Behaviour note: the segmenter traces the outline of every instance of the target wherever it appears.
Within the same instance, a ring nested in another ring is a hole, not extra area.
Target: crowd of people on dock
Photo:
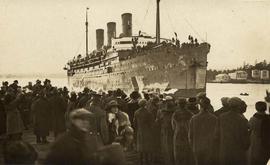
[[[3,81],[0,92],[0,135],[5,138],[3,154],[6,164],[34,164],[38,156],[35,148],[22,139],[24,130],[32,130],[36,138],[36,143],[41,145],[51,143],[48,139],[49,133],[53,132],[55,139],[43,163],[55,165],[70,164],[90,165],[113,164],[122,165],[126,164],[124,153],[136,151],[139,155],[139,165],[153,165],[157,164],[172,165],[208,165],[212,164],[229,165],[266,165],[270,157],[270,118],[267,106],[270,101],[270,95],[263,101],[256,102],[255,107],[257,112],[248,120],[244,116],[247,106],[245,102],[237,97],[229,98],[225,97],[221,98],[222,108],[214,110],[210,100],[203,91],[195,97],[187,98],[177,98],[173,96],[152,92],[141,93],[134,91],[129,96],[119,88],[113,91],[94,91],[86,87],[81,93],[68,92],[68,88],[59,88],[52,86],[51,81],[47,79],[43,83],[38,79],[34,85],[30,82],[26,87],[20,87],[17,79],[11,84]]]

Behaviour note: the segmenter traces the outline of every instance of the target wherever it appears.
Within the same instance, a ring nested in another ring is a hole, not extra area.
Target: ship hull
[[[69,86],[74,89],[80,89],[84,87],[87,87],[94,90],[114,90],[119,88],[129,93],[135,90],[141,91],[146,90],[151,90],[163,92],[168,92],[173,89],[173,93],[178,96],[190,97],[195,95],[199,92],[206,91],[206,79],[207,59],[207,55],[210,49],[210,44],[204,43],[196,47],[184,48],[177,48],[170,45],[160,47],[150,51],[143,51],[135,54],[126,52],[119,53],[119,57],[124,56],[126,59],[108,66],[99,66],[99,68],[95,70],[86,71],[68,76]],[[110,72],[108,72],[108,68],[112,68]]]

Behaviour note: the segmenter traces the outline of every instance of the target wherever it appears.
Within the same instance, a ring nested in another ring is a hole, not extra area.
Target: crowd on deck
[[[210,165],[214,164],[221,165],[266,165],[270,157],[270,119],[267,104],[270,99],[266,97],[265,101],[258,101],[255,105],[257,111],[248,121],[244,116],[247,106],[245,102],[237,97],[229,98],[225,97],[221,98],[222,108],[215,111],[205,93],[199,93],[197,97],[185,98],[176,98],[170,95],[154,93],[141,93],[134,91],[129,96],[119,89],[112,91],[94,91],[86,87],[81,93],[69,92],[67,88],[59,88],[52,86],[51,81],[47,79],[43,83],[38,79],[34,85],[30,82],[26,87],[20,87],[17,79],[11,84],[3,81],[0,93],[0,135],[5,138],[3,145],[4,160],[6,164],[34,164],[38,156],[33,146],[23,140],[22,136],[25,130],[32,130],[36,137],[36,143],[41,145],[49,143],[48,137],[50,132],[54,133],[55,139],[43,163],[55,165],[67,164],[72,165],[78,164],[82,165],[91,164],[97,165],[106,164],[126,164],[123,151],[127,152],[136,151],[139,155],[139,165],[145,165],[163,164],[168,165]]]

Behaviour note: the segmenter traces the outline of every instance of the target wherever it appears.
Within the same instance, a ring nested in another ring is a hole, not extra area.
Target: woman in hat
[[[119,104],[114,100],[113,100],[109,102],[107,108],[107,118],[109,125],[109,143],[111,143],[115,141],[116,139],[120,134],[121,130],[123,130],[126,126],[130,126],[130,121],[128,115],[124,112],[122,112],[119,108]]]
[[[270,157],[270,120],[269,115],[266,114],[267,106],[265,102],[260,101],[255,104],[255,107],[257,112],[250,118],[249,122],[251,133],[251,144],[249,150],[249,163],[250,165],[255,164],[266,165]]]

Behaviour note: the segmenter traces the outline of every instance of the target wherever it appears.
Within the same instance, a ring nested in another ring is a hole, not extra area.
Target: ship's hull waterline
[[[169,89],[174,91],[175,95],[179,96],[190,97],[196,95],[198,92],[205,91],[206,87],[207,54],[208,54],[211,46],[207,43],[203,43],[198,46],[180,48],[170,45],[164,45],[158,48],[148,51],[137,53],[125,55],[127,59],[118,62],[107,66],[100,66],[94,69],[88,69],[86,68],[82,71],[68,76],[68,81],[71,88],[76,89],[87,87],[94,90],[114,90],[119,88],[129,93],[135,90],[158,90],[163,92]],[[121,55],[121,52],[118,52],[118,59]]]

